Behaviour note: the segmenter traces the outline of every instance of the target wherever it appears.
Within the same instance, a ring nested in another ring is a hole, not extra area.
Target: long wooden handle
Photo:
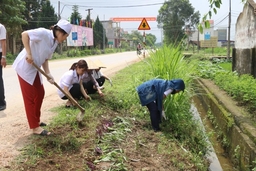
[[[64,91],[56,82],[52,83],[64,94],[65,94],[66,98],[67,96],[69,100],[79,108],[82,113],[86,112],[85,111],[85,109],[79,105],[75,99]],[[48,80],[52,78],[50,77],[40,68],[33,62],[32,64],[39,72],[45,76]]]

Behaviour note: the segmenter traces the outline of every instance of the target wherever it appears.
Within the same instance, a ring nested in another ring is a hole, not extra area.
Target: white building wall
[[[249,3],[246,3],[244,7],[242,14],[241,12],[237,20],[236,28],[235,41],[236,39],[235,47],[241,49],[243,49],[252,48],[256,46],[256,16],[254,12],[254,10]]]

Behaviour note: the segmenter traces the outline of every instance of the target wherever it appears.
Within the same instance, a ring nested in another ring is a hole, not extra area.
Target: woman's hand
[[[167,119],[167,118],[164,111],[163,110],[161,115],[166,121]]]
[[[47,78],[48,82],[50,82],[52,84],[56,83],[55,82],[53,76],[49,73],[47,74],[49,78]]]
[[[1,63],[2,67],[4,67],[5,69],[6,65],[6,58],[4,57],[1,58]]]
[[[34,63],[33,62],[33,59],[31,54],[27,54],[26,59],[26,61],[30,64]]]
[[[101,97],[103,97],[105,95],[99,90],[98,92]]]
[[[84,97],[86,98],[85,99],[88,101],[92,100],[90,99],[92,98],[88,95]]]

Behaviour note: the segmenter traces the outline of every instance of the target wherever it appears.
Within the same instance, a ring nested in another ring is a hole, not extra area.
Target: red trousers
[[[45,92],[44,89],[43,85],[41,84],[39,75],[38,72],[34,81],[33,85],[31,85],[24,80],[18,75],[18,77],[20,85],[24,103],[25,107],[26,114],[30,129],[33,129],[39,127],[41,112],[41,108]]]

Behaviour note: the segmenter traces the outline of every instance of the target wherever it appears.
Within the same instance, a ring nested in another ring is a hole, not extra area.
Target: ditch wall
[[[195,97],[200,104],[195,105],[201,105],[204,110],[210,115],[211,119],[219,140],[232,163],[241,171],[246,171],[251,170],[256,167],[256,122],[253,122],[248,113],[241,107],[237,106],[236,102],[223,91],[218,88],[212,81],[204,79],[196,79],[195,82],[195,87],[196,95]]]

